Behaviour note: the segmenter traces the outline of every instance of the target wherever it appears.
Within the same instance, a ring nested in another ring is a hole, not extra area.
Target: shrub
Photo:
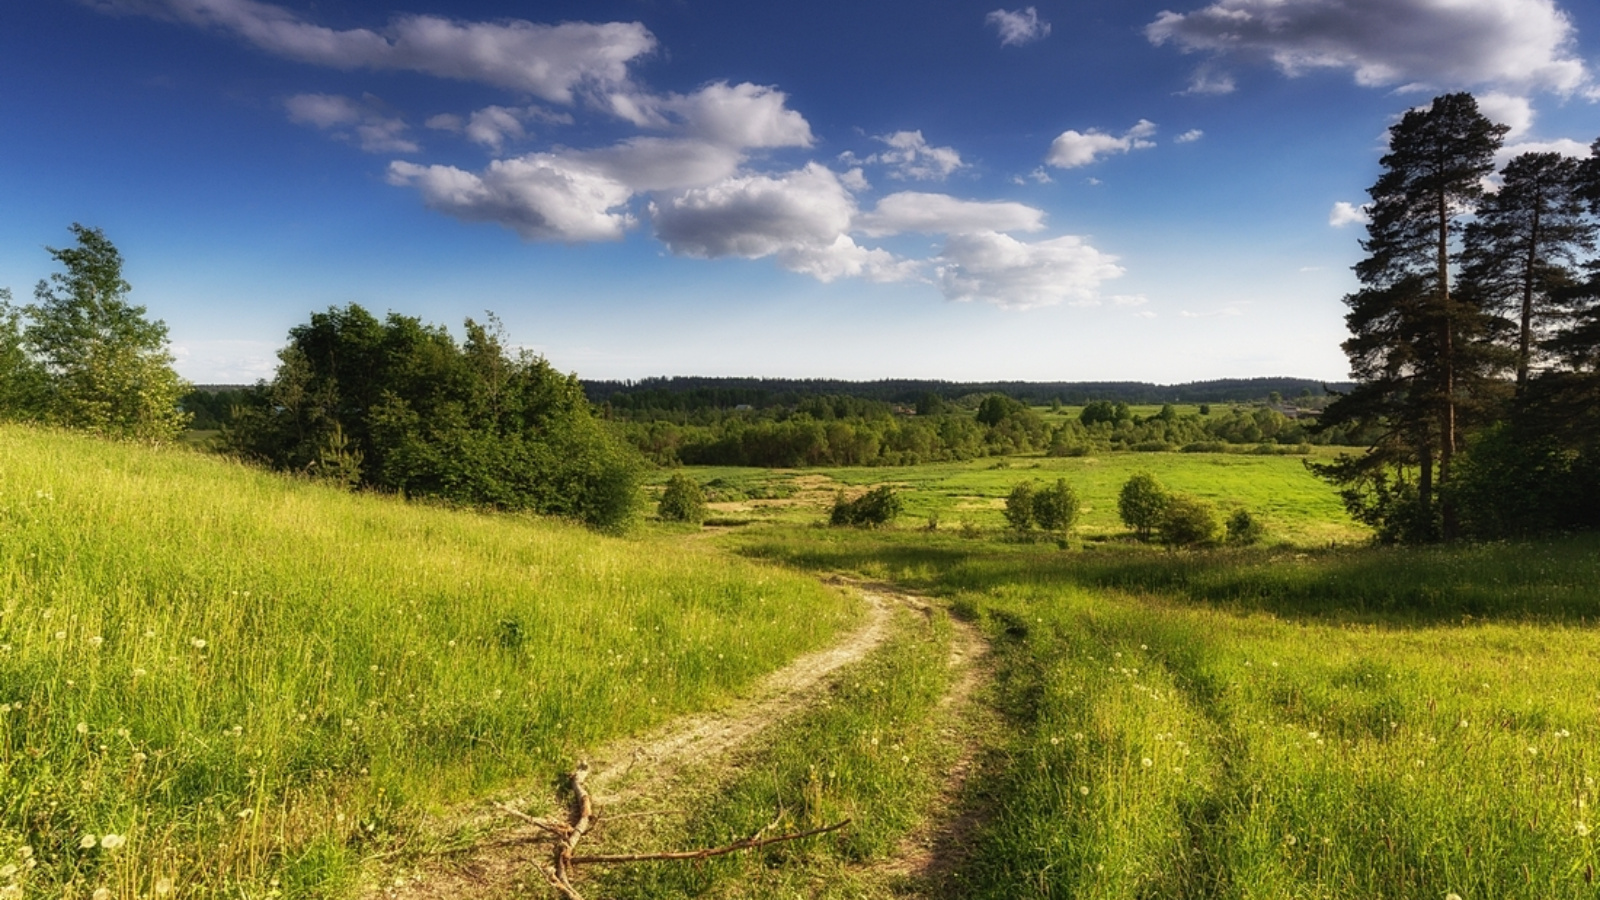
[[[1191,546],[1209,544],[1215,541],[1219,529],[1215,515],[1210,505],[1199,499],[1188,495],[1177,494],[1166,497],[1157,526],[1162,542],[1174,546]]]
[[[658,505],[658,515],[662,520],[685,522],[699,524],[704,520],[706,513],[706,502],[700,486],[696,481],[681,473],[677,473],[670,478],[666,485]]]
[[[1004,515],[1010,527],[1020,533],[1025,533],[1031,529],[1034,523],[1034,503],[1035,493],[1032,481],[1016,484],[1006,499]]]
[[[1058,479],[1054,485],[1045,488],[1034,494],[1032,503],[1033,520],[1042,528],[1049,531],[1068,531],[1074,525],[1079,512],[1080,503],[1075,491],[1062,479]]]
[[[842,490],[838,493],[830,518],[830,524],[837,526],[875,527],[888,524],[903,511],[903,502],[890,485],[881,485],[852,500],[847,500]]]
[[[1160,521],[1168,500],[1168,492],[1152,474],[1140,473],[1130,477],[1119,492],[1118,507],[1119,515],[1124,524],[1133,529],[1141,541],[1148,541]]]
[[[1261,523],[1245,509],[1239,509],[1232,513],[1226,523],[1226,539],[1229,544],[1244,546],[1251,545],[1259,542],[1264,535],[1264,529]]]

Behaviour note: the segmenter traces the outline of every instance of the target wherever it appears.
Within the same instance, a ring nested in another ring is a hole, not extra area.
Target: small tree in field
[[[1219,529],[1218,523],[1210,505],[1197,498],[1182,493],[1166,497],[1157,525],[1162,542],[1174,546],[1192,546],[1209,544],[1215,542]]]
[[[1048,531],[1063,532],[1069,531],[1075,523],[1079,512],[1080,503],[1075,491],[1062,479],[1058,479],[1054,484],[1035,493],[1033,497],[1033,518],[1041,528]]]
[[[903,511],[903,502],[890,485],[881,485],[852,500],[847,500],[842,491],[838,493],[830,519],[831,525],[873,527],[887,525]]]
[[[1257,544],[1264,535],[1264,529],[1260,521],[1247,510],[1243,509],[1238,509],[1230,515],[1226,523],[1227,543],[1242,546]]]
[[[1148,541],[1159,524],[1169,498],[1167,491],[1152,474],[1140,473],[1130,477],[1119,492],[1118,507],[1119,515],[1124,524],[1135,531],[1140,540]]]
[[[685,522],[697,524],[704,520],[707,506],[699,483],[680,472],[670,478],[666,485],[658,506],[658,516],[664,520]]]
[[[78,242],[74,248],[46,248],[64,270],[37,284],[34,303],[21,308],[28,323],[21,331],[25,348],[42,364],[47,381],[47,414],[66,427],[85,429],[118,438],[159,441],[175,439],[184,429],[189,418],[177,405],[189,386],[173,371],[165,323],[146,319],[144,307],[127,303],[130,286],[122,277],[122,257],[100,229],[74,224],[70,229]]]
[[[1032,481],[1016,484],[1006,499],[1004,515],[1011,528],[1020,533],[1027,533],[1033,527],[1035,511],[1034,506],[1035,493]]]

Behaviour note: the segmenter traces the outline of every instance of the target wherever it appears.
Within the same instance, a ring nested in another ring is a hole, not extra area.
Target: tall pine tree
[[[1475,209],[1483,194],[1482,179],[1494,172],[1493,157],[1508,129],[1483,117],[1470,93],[1437,96],[1428,108],[1411,110],[1391,129],[1389,151],[1380,161],[1384,171],[1369,192],[1372,199],[1365,258],[1354,268],[1363,288],[1345,298],[1352,337],[1343,344],[1357,387],[1329,408],[1324,423],[1377,428],[1382,436],[1366,455],[1319,467],[1320,473],[1344,486],[1346,502],[1359,517],[1378,522],[1393,536],[1413,540],[1456,536],[1456,516],[1448,493],[1443,494],[1461,438],[1463,414],[1474,412],[1496,389],[1486,339],[1491,320],[1471,299],[1451,290],[1464,216]],[[1406,477],[1415,469],[1414,486]]]

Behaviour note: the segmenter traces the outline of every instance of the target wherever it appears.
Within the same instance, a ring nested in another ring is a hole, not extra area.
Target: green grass
[[[173,896],[325,896],[350,890],[369,861],[422,842],[424,815],[508,786],[547,783],[588,748],[688,711],[713,707],[802,651],[822,645],[860,618],[856,602],[809,579],[726,558],[671,536],[613,539],[551,521],[431,508],[294,481],[178,449],[163,452],[18,427],[0,427],[0,873],[0,888],[27,897],[80,896],[104,886],[112,897],[150,896],[170,882]]]
[[[993,699],[1011,727],[982,782],[993,813],[976,838],[976,852],[960,875],[968,896],[1124,898],[1444,898],[1574,898],[1595,896],[1600,765],[1599,672],[1600,539],[1592,536],[1532,544],[1406,551],[1371,549],[1322,552],[1172,553],[1113,548],[1084,552],[916,535],[793,529],[743,536],[743,551],[803,566],[868,572],[943,594],[958,612],[979,622],[995,642],[999,677]]]
[[[1116,535],[1124,530],[1117,513],[1117,496],[1123,483],[1136,472],[1150,472],[1170,490],[1192,494],[1212,503],[1222,515],[1242,507],[1263,521],[1269,542],[1311,547],[1364,541],[1371,532],[1347,518],[1335,490],[1308,472],[1299,456],[1117,452],[1077,458],[1012,457],[898,467],[773,470],[723,467],[689,467],[682,470],[704,483],[717,479],[730,491],[759,497],[766,493],[793,494],[795,499],[737,502],[739,516],[794,524],[825,519],[833,488],[858,488],[886,483],[900,487],[907,506],[900,527],[913,528],[936,516],[942,529],[957,529],[964,523],[989,531],[1004,528],[1003,501],[1015,484],[1032,479],[1047,483],[1064,477],[1083,502],[1077,534],[1092,537]],[[1338,451],[1314,447],[1314,458],[1322,458]]]
[[[863,865],[892,854],[901,838],[927,814],[944,812],[927,808],[960,747],[950,739],[955,724],[940,717],[937,705],[949,686],[951,671],[945,662],[951,636],[949,619],[937,610],[931,618],[899,610],[895,635],[865,660],[838,675],[826,702],[778,728],[759,746],[742,753],[731,771],[706,771],[693,780],[717,785],[696,798],[686,816],[657,818],[649,828],[618,832],[608,826],[608,841],[617,846],[684,849],[718,846],[752,835],[767,825],[769,835],[812,829],[850,819],[852,824],[843,831],[694,864],[660,863],[615,868],[600,877],[598,895],[619,900],[641,898],[734,897],[757,898],[883,896],[884,878]]]

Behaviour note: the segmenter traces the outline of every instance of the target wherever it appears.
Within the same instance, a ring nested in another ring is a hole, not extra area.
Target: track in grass
[[[892,605],[902,599],[873,587],[852,585],[870,605],[867,623],[835,645],[804,656],[763,679],[750,698],[719,711],[683,717],[654,732],[613,743],[594,754],[588,786],[598,808],[623,814],[638,812],[630,807],[641,802],[662,803],[684,768],[721,759],[762,732],[816,702],[832,674],[866,657],[889,636]],[[546,890],[536,867],[545,863],[549,853],[545,835],[531,825],[496,830],[494,837],[456,853],[442,863],[426,862],[413,872],[401,872],[372,887],[371,894],[407,898],[500,898],[523,889]],[[559,816],[555,797],[524,799],[516,804],[534,814]],[[461,830],[488,830],[489,823],[481,817]]]

